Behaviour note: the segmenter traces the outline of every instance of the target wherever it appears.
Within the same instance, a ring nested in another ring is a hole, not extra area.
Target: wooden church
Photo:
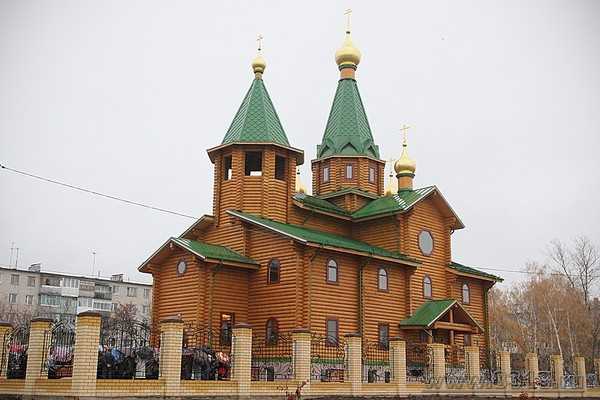
[[[436,186],[413,188],[416,164],[408,155],[405,139],[400,157],[394,164],[397,187],[393,178],[385,186],[384,161],[376,144],[362,102],[355,75],[361,56],[347,31],[344,43],[335,55],[340,77],[324,134],[311,163],[313,193],[309,195],[297,179],[297,167],[305,162],[303,152],[290,144],[263,80],[266,63],[260,52],[252,63],[254,79],[220,145],[207,150],[214,167],[213,212],[200,218],[181,235],[170,238],[139,267],[140,271],[152,274],[154,281],[152,319],[156,321],[179,314],[185,322],[219,331],[221,340],[229,340],[232,325],[247,322],[267,339],[300,327],[322,335],[333,342],[345,334],[359,332],[367,339],[385,345],[390,337],[400,336],[409,342],[478,345],[484,353],[488,343],[487,291],[501,278],[453,261],[451,249],[452,232],[465,226]]]

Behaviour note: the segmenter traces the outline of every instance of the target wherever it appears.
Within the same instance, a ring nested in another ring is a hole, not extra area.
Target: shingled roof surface
[[[263,218],[253,214],[246,213],[239,211],[229,210],[228,213],[248,222],[258,225],[300,241],[305,242],[351,250],[371,255],[395,259],[415,263],[420,261],[412,259],[401,253],[389,251],[385,249],[357,240],[340,235],[325,232],[292,224],[283,223]]]
[[[317,158],[323,158],[335,155],[354,156],[365,156],[379,159],[379,148],[375,145],[361,97],[355,79],[340,79],[338,85],[321,144],[317,146]]]
[[[279,118],[262,79],[254,79],[223,140],[222,144],[237,143],[274,143],[289,147],[289,142]]]
[[[192,252],[193,253],[209,259],[212,259],[258,265],[258,262],[242,255],[224,246],[214,245],[182,238],[171,238],[171,241]]]
[[[428,327],[440,317],[447,310],[456,302],[456,300],[448,299],[436,300],[427,301],[418,308],[412,316],[399,322],[401,326],[419,326]]]
[[[449,266],[452,269],[456,270],[460,272],[476,275],[497,281],[501,283],[504,279],[498,276],[481,271],[472,267],[466,266],[462,264],[452,261]]]

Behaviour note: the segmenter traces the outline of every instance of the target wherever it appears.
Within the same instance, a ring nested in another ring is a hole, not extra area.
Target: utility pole
[[[18,247],[14,250],[16,250],[15,267],[16,270],[18,266],[19,250],[20,250]]]
[[[15,250],[14,246],[14,242],[11,242],[10,255],[9,263],[8,264],[9,266],[12,265],[14,250]]]
[[[96,260],[96,252],[94,251],[92,251],[93,259],[92,267],[92,271],[91,275],[94,276],[94,272]]]

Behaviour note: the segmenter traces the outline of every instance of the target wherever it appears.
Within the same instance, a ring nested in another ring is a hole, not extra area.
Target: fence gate
[[[344,340],[340,338],[334,338],[313,334],[311,338],[311,380],[319,380],[323,382],[343,382],[345,379],[347,365],[346,364],[346,344]]]
[[[118,320],[104,319],[101,324],[100,339],[98,354],[98,364],[97,379],[157,379],[159,374],[159,361],[160,335],[152,331],[149,325],[143,322],[128,320]]]
[[[24,379],[25,377],[27,364],[27,352],[29,340],[30,326],[28,325],[21,325],[4,334],[2,341],[2,349],[0,363],[0,373],[4,374],[5,371],[7,379]]]
[[[214,331],[206,327],[197,327],[189,325],[184,328],[182,350],[182,360],[181,379],[188,380],[230,380],[232,362],[231,347],[231,336],[228,334],[220,335],[218,331]]]
[[[60,321],[53,324],[50,329],[44,332],[44,339],[41,368],[41,375],[47,374],[49,379],[55,379],[72,376],[73,360],[75,340],[75,328],[71,323]]]
[[[389,351],[389,346],[383,344],[378,341],[374,342],[365,339],[362,344],[362,381],[367,383],[382,382],[390,383],[391,379],[391,371]]]
[[[500,385],[502,380],[502,376],[500,368],[500,358],[498,353],[494,351],[490,351],[489,355],[487,360],[480,360],[480,383],[485,384]]]
[[[468,368],[468,353],[466,353],[463,347],[456,345],[449,345],[445,347],[446,383],[450,384],[467,383],[469,379]]]
[[[253,336],[252,343],[251,378],[254,381],[268,381],[293,379],[294,375],[293,364],[293,342],[291,334],[280,334],[272,336],[269,340],[262,335]]]
[[[406,366],[407,382],[415,382],[430,383],[433,376],[433,353],[432,348],[425,343],[406,343]]]

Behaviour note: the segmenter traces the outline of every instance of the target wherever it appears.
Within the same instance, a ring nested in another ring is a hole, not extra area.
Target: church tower
[[[214,168],[213,214],[217,225],[227,222],[230,218],[225,210],[234,209],[255,214],[283,222],[287,222],[289,211],[292,207],[291,198],[295,190],[296,166],[303,164],[303,151],[290,146],[288,139],[263,81],[263,75],[266,68],[266,62],[261,53],[261,48],[259,43],[258,54],[251,64],[255,77],[236,114],[221,144],[207,151]]]
[[[355,78],[356,69],[361,59],[361,53],[352,42],[349,22],[343,46],[335,53],[335,60],[340,71],[340,77],[335,95],[321,144],[317,146],[317,158],[312,161],[313,187],[313,195],[329,200],[349,211],[354,211],[373,199],[384,194],[384,172],[385,162],[380,159],[379,148],[374,142],[370,127]]]

